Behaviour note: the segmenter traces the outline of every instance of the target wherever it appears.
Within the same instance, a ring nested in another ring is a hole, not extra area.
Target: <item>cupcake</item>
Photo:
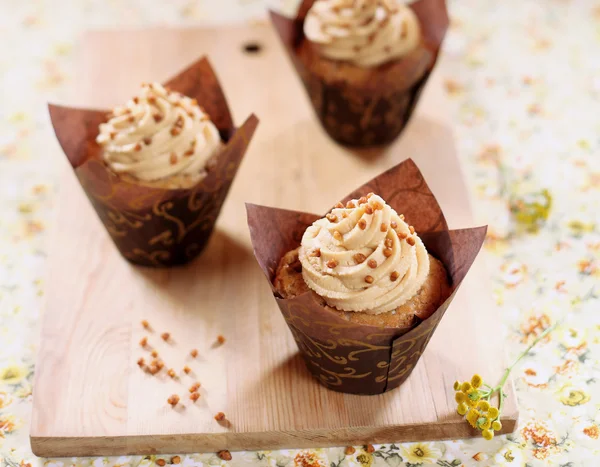
[[[331,212],[308,227],[302,237],[301,246],[285,254],[279,263],[274,282],[275,288],[282,298],[292,298],[312,290],[317,301],[344,320],[353,323],[409,330],[421,320],[428,319],[450,294],[447,272],[440,261],[428,254],[425,246],[411,225],[406,224],[403,215],[398,215],[380,196],[369,193],[365,197],[349,201],[345,206],[340,203]]]
[[[341,144],[358,147],[386,144],[395,139],[406,125],[421,90],[434,66],[448,22],[444,0],[420,0],[409,6],[398,0],[304,0],[295,22],[272,12],[272,19],[302,79],[318,117],[327,133]]]
[[[276,301],[296,341],[309,370],[318,381],[333,390],[358,394],[377,394],[396,388],[407,378],[419,359],[475,258],[484,240],[486,227],[449,231],[442,211],[414,163],[408,160],[384,173],[355,191],[323,216],[252,205],[247,206],[249,224],[255,255],[271,286]]]
[[[207,243],[235,175],[258,123],[252,114],[238,130],[234,127],[226,100],[211,65],[203,58],[163,85],[156,83],[143,83],[137,95],[123,105],[115,107],[111,112],[72,108],[50,105],[50,116],[58,139],[91,203],[121,254],[132,263],[146,266],[161,267],[185,264],[201,253]]]

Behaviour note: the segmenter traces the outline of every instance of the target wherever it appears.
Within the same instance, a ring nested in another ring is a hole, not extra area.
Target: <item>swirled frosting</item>
[[[142,84],[140,93],[124,105],[115,108],[108,122],[100,125],[97,141],[104,149],[104,158],[109,167],[118,174],[128,174],[141,181],[151,182],[181,175],[188,176],[196,181],[204,175],[206,164],[221,146],[221,140],[218,130],[195,100],[166,89],[159,83]]]
[[[303,278],[308,286],[325,300],[328,305],[343,311],[360,311],[375,314],[391,311],[409,301],[419,290],[429,274],[429,257],[424,245],[411,226],[379,196],[371,194],[366,197],[350,201],[344,206],[339,204],[325,217],[314,222],[304,233],[299,252]]]
[[[306,38],[318,46],[320,54],[324,57],[332,60],[347,61],[361,67],[373,67],[403,57],[418,46],[421,35],[418,19],[413,11],[398,0],[316,0],[305,18],[304,31]]]

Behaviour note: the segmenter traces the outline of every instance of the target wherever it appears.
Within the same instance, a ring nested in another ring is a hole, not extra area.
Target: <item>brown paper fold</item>
[[[323,384],[332,390],[357,394],[377,394],[396,388],[407,378],[425,349],[432,335],[482,246],[487,227],[456,230],[449,230],[440,207],[414,162],[409,159],[375,178],[350,194],[343,201],[365,195],[372,191],[380,195],[399,213],[403,213],[417,231],[431,254],[443,262],[448,272],[453,290],[452,294],[430,317],[409,331],[350,323],[317,302],[311,292],[289,299],[282,299],[277,295],[273,282],[279,261],[285,253],[298,247],[305,229],[321,216],[307,213],[247,204],[247,216],[255,255],[270,284],[278,305],[296,341],[309,370]]]
[[[299,54],[299,48],[304,41],[303,24],[307,13],[315,0],[304,0],[301,4],[295,20],[271,11],[271,19],[299,76],[302,81],[321,124],[331,138],[344,145],[360,147],[386,144],[394,140],[407,124],[423,88],[427,81],[436,62],[449,22],[445,0],[419,0],[409,5],[417,16],[421,25],[425,52],[417,55],[410,55],[395,63],[382,65],[370,72],[367,86],[359,86],[349,81],[325,79],[313,70]],[[424,67],[425,73],[415,72]]]
[[[50,104],[49,109],[51,120],[58,140],[73,168],[85,192],[121,254],[132,263],[146,266],[161,267],[185,264],[200,254],[207,243],[223,204],[258,123],[257,117],[251,114],[240,128],[235,128],[227,102],[218,80],[208,60],[202,58],[164,84],[175,90],[194,99],[205,109],[218,129],[226,146],[205,178],[193,187],[186,189],[168,189],[150,187],[122,180],[106,166],[102,160],[100,146],[95,142],[99,124],[105,121],[107,111],[64,107]]]

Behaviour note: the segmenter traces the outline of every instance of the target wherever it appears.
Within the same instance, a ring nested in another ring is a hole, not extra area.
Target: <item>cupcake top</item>
[[[99,134],[96,140],[104,149],[104,160],[113,171],[119,174],[126,174],[145,182],[154,182],[177,176],[187,176],[196,183],[206,174],[205,168],[208,161],[215,154],[222,144],[218,130],[196,100],[166,89],[159,83],[142,84],[139,94],[124,105],[115,108],[108,122],[100,125]]]
[[[332,60],[346,61],[358,66],[367,68],[376,66],[399,59],[414,50],[420,42],[421,34],[418,19],[413,11],[398,0],[317,0],[308,12],[304,24],[304,32],[309,41],[317,45],[322,56]]]
[[[403,215],[399,215],[378,195],[370,194],[357,200],[349,201],[345,207],[340,203],[325,217],[314,222],[304,233],[299,252],[303,278],[308,286],[325,300],[328,305],[343,311],[359,311],[376,314],[391,311],[407,302],[419,291],[429,274],[429,257],[424,245],[411,226],[406,223]]]

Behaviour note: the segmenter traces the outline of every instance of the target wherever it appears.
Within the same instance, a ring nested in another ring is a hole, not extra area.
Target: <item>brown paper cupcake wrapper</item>
[[[383,65],[373,76],[369,83],[369,88],[362,87],[358,88],[347,81],[328,81],[312,71],[299,56],[298,48],[305,39],[303,30],[304,18],[315,0],[304,0],[295,19],[287,18],[271,11],[272,21],[308,94],[315,111],[324,129],[335,141],[348,146],[360,147],[386,144],[395,139],[407,124],[423,88],[426,83],[437,60],[438,54],[449,23],[445,0],[419,0],[409,5],[416,14],[420,22],[425,46],[428,52],[428,57],[421,57],[431,62],[425,73],[415,77],[414,68],[423,65],[407,58],[394,65]]]
[[[399,213],[403,213],[419,234],[431,254],[443,262],[450,277],[453,290],[452,295],[427,319],[408,332],[398,329],[356,324],[344,320],[316,301],[311,292],[289,299],[279,298],[273,283],[278,264],[285,253],[298,247],[305,229],[321,216],[307,213],[247,204],[248,221],[255,255],[270,284],[278,305],[296,341],[309,370],[324,385],[333,390],[357,394],[377,394],[396,388],[405,381],[415,366],[481,248],[488,227],[454,230],[449,230],[440,207],[414,162],[409,159],[375,178],[346,197],[342,202],[374,192],[381,196]]]
[[[197,100],[206,111],[219,130],[225,145],[206,177],[193,187],[186,189],[155,188],[129,182],[120,178],[106,166],[101,157],[101,147],[95,142],[99,124],[106,120],[107,111],[69,108],[50,104],[49,109],[54,131],[86,194],[121,254],[130,262],[145,266],[164,267],[184,264],[196,257],[206,245],[231,185],[258,123],[256,116],[250,115],[241,128],[235,129],[226,100],[217,78],[208,60],[204,57],[164,84],[172,89]]]

